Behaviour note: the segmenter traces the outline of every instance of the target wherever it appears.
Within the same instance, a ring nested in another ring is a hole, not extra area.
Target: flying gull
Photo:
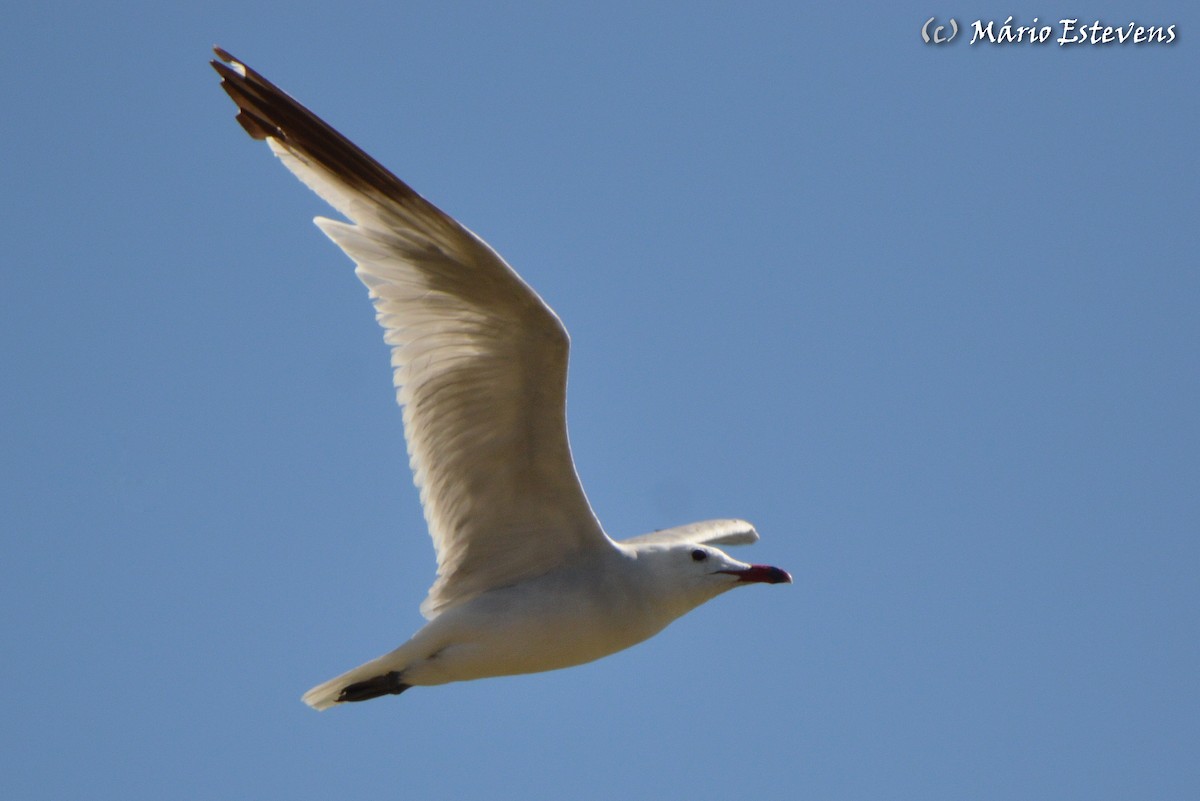
[[[603,530],[581,487],[570,453],[564,414],[569,338],[559,318],[495,251],[291,97],[220,48],[215,48],[223,88],[238,106],[237,120],[252,138],[264,141],[290,171],[352,223],[316,217],[315,224],[356,263],[356,274],[367,287],[388,344],[412,469],[437,557],[437,578],[420,609],[429,622],[400,647],[309,690],[302,699],[316,709],[398,693],[412,687],[557,669],[589,662],[647,639],[690,610],[732,588],[751,583],[788,583],[792,577],[780,568],[742,563],[714,546],[752,544],[759,536],[748,522],[730,519],[703,521],[614,542]]]

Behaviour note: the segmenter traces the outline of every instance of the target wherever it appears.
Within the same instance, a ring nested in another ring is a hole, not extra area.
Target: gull
[[[437,577],[420,609],[428,622],[400,647],[309,690],[302,699],[316,710],[403,692],[411,687],[546,671],[590,662],[644,641],[687,612],[738,585],[791,582],[784,569],[740,562],[714,546],[751,544],[759,539],[753,525],[737,519],[709,520],[615,541],[606,534],[591,508],[576,473],[567,438],[565,399],[569,338],[557,315],[487,243],[429,202],[301,104],[222,49],[214,47],[222,86],[238,107],[236,119],[252,138],[263,141],[294,175],[351,222],[316,217],[315,224],[356,263],[356,276],[366,285],[388,345],[413,475],[437,556]]]

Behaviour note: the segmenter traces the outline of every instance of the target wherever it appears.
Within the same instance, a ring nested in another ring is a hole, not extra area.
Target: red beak
[[[779,568],[765,565],[752,565],[748,568],[743,570],[724,570],[719,572],[737,576],[739,582],[776,584],[781,583],[792,583],[792,578],[789,573]]]

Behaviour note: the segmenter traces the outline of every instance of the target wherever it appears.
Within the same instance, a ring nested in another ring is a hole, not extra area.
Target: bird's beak
[[[765,565],[752,565],[745,569],[737,570],[723,570],[718,572],[725,573],[736,576],[739,582],[752,583],[767,583],[772,584],[793,582],[789,573],[779,568]]]

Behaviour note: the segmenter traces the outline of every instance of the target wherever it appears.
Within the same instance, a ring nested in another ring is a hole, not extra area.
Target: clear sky
[[[9,799],[833,799],[1194,799],[1200,796],[1200,332],[1199,15],[1195,3],[819,4],[233,3],[19,3],[6,8],[0,66],[3,220],[0,508],[3,632],[0,796]],[[746,517],[764,538],[737,556],[789,568],[795,585],[746,588],[717,599],[636,649],[569,671],[438,687],[317,715],[298,700],[308,687],[393,647],[414,631],[435,564],[407,467],[385,348],[351,264],[308,220],[331,211],[242,132],[207,60],[217,42],[299,98],[498,249],[561,315],[573,337],[569,412],[574,455],[595,510],[615,537],[710,517]],[[1177,26],[1172,46],[1039,46],[923,45],[919,27],[934,13],[959,21],[1080,18]]]

